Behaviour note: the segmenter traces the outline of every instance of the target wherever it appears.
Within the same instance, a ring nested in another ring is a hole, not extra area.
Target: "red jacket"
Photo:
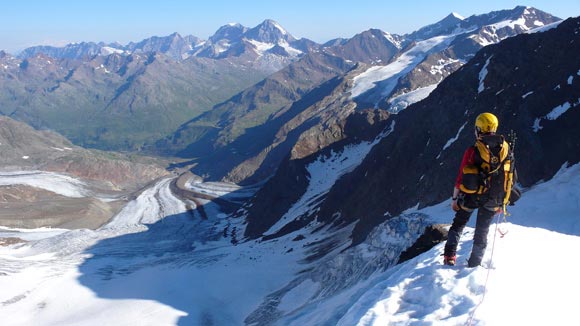
[[[464,166],[474,164],[474,158],[475,150],[473,146],[471,146],[466,149],[461,164],[459,168],[459,172],[456,179],[455,186],[455,187],[459,189],[462,181],[462,177],[463,171]]]

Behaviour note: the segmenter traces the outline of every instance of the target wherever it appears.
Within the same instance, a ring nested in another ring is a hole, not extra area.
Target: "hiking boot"
[[[456,256],[454,255],[452,256],[444,256],[444,262],[443,260],[444,265],[455,266],[456,264]]]

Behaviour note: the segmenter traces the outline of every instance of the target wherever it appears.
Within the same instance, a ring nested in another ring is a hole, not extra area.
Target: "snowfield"
[[[20,237],[28,242],[0,247],[0,317],[3,325],[425,325],[573,325],[577,323],[576,294],[580,292],[578,251],[580,246],[580,164],[563,168],[553,179],[526,190],[521,200],[509,210],[508,222],[496,226],[507,234],[503,238],[492,225],[484,266],[470,269],[464,265],[470,250],[473,229],[467,229],[460,243],[458,266],[448,267],[441,264],[442,243],[420,256],[395,266],[398,255],[417,238],[425,226],[432,223],[449,223],[453,215],[448,201],[422,210],[411,209],[401,216],[392,218],[375,229],[361,245],[348,249],[348,229],[341,234],[325,230],[314,233],[300,231],[304,238],[299,240],[296,233],[270,241],[242,241],[244,221],[228,217],[210,202],[205,207],[208,219],[203,221],[197,213],[187,210],[185,203],[171,193],[168,179],[162,180],[141,194],[107,225],[97,230],[20,230],[0,228],[0,237]],[[317,250],[316,244],[335,239],[339,244],[321,260],[303,259]],[[199,185],[209,192],[224,193],[224,186]],[[305,200],[303,209],[293,208],[302,212],[311,208],[310,201]]]
[[[466,31],[462,31],[455,34],[435,37],[425,40],[419,42],[409,50],[405,52],[393,62],[385,66],[374,66],[354,78],[354,84],[351,90],[351,98],[355,98],[371,90],[381,84],[381,89],[380,91],[383,96],[387,96],[392,92],[400,78],[409,72],[419,64],[431,53],[439,51],[443,48],[447,47],[457,36]]]

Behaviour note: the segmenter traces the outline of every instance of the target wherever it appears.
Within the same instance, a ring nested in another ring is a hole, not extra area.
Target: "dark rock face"
[[[404,262],[413,258],[423,253],[428,251],[436,245],[442,242],[447,240],[448,230],[449,225],[436,224],[426,227],[423,233],[417,240],[413,245],[400,254],[397,264]]]
[[[372,29],[356,35],[347,41],[334,47],[324,49],[328,52],[346,59],[369,64],[385,64],[391,61],[401,50],[399,43],[404,40],[401,36],[389,34],[377,29]]]
[[[248,210],[247,225],[244,236],[251,238],[258,238],[281,218],[286,213],[290,206],[298,200],[306,190],[308,183],[308,174],[305,167],[309,159],[303,160],[286,160],[280,166],[279,171],[256,195],[251,206]],[[265,197],[269,200],[260,200]],[[257,215],[252,212],[259,212]]]
[[[215,43],[221,40],[234,41],[241,38],[248,29],[240,24],[232,24],[228,25],[225,25],[219,28],[214,35],[209,38],[210,41]]]
[[[516,156],[519,179],[523,186],[530,186],[539,181],[553,176],[564,163],[573,164],[580,161],[580,131],[575,125],[580,117],[580,79],[578,62],[574,59],[580,51],[578,36],[580,32],[580,19],[568,19],[557,28],[541,33],[521,35],[483,49],[470,62],[442,82],[430,96],[394,117],[395,131],[375,146],[360,166],[352,173],[343,177],[333,188],[322,206],[318,219],[331,222],[340,212],[341,219],[336,223],[349,223],[359,220],[353,235],[355,244],[360,242],[373,227],[384,220],[387,211],[392,217],[417,204],[421,207],[441,202],[451,195],[458,167],[464,150],[473,143],[473,121],[480,112],[491,112],[498,116],[500,123],[499,132],[506,134],[512,129],[517,133]],[[558,107],[570,107],[560,118],[553,119]]]
[[[389,114],[381,110],[362,110],[349,115],[343,120],[335,120],[336,126],[326,126],[326,130],[341,130],[336,133],[315,133],[309,138],[307,133],[303,135],[304,139],[296,143],[292,149],[291,154],[283,161],[275,174],[260,190],[251,201],[247,213],[248,226],[245,233],[246,237],[255,238],[259,237],[278,221],[305,192],[307,188],[310,175],[305,167],[321,156],[329,155],[333,151],[339,151],[349,144],[372,140],[385,128]],[[290,233],[303,227],[313,220],[314,216],[304,215],[297,218],[271,237],[275,237]],[[317,149],[324,146],[323,150]]]

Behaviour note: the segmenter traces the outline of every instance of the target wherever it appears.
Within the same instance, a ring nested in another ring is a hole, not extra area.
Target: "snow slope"
[[[244,225],[241,219],[228,218],[209,202],[205,208],[209,220],[203,220],[171,194],[167,178],[143,193],[108,225],[98,230],[27,230],[26,234],[18,230],[0,229],[0,237],[22,235],[29,242],[0,247],[0,318],[3,325],[267,325],[466,325],[473,315],[472,325],[574,325],[577,319],[575,295],[580,292],[580,283],[576,282],[580,269],[577,252],[580,248],[580,165],[563,168],[553,179],[527,190],[500,229],[509,231],[503,239],[491,229],[484,267],[469,269],[464,266],[470,249],[472,229],[467,229],[459,247],[459,267],[441,266],[442,245],[400,265],[393,266],[398,254],[415,239],[427,223],[452,221],[452,213],[448,202],[418,211],[413,209],[380,225],[362,245],[347,249],[349,243],[343,243],[322,260],[314,261],[304,259],[331,233],[301,233],[305,239],[298,239],[296,233],[271,241],[252,241],[233,243],[236,232],[241,235]]]
[[[577,303],[575,299],[580,290],[580,283],[576,281],[580,271],[580,261],[576,252],[580,249],[580,163],[570,168],[564,168],[550,181],[536,186],[526,192],[516,206],[509,208],[508,223],[496,224],[492,226],[489,236],[489,243],[483,267],[470,269],[465,266],[469,255],[473,230],[469,230],[463,235],[458,254],[459,267],[441,266],[442,244],[424,254],[391,269],[376,278],[371,286],[351,307],[337,325],[550,325],[575,325],[577,321]],[[450,222],[451,214],[448,201],[438,206],[425,209],[419,212],[431,216],[435,222]],[[496,230],[508,233],[503,238]]]

